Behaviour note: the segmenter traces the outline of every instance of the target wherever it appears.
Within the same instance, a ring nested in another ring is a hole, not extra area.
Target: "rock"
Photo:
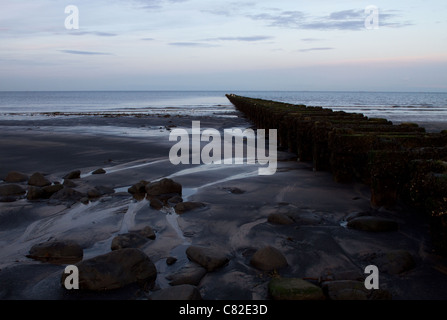
[[[42,197],[46,199],[50,198],[53,194],[63,189],[64,187],[65,186],[58,184],[53,185],[47,186],[42,188],[43,193]]]
[[[177,260],[177,258],[173,257],[172,258],[171,256],[166,259],[166,264],[169,265],[173,265]]]
[[[143,246],[147,241],[147,239],[141,235],[136,233],[127,233],[125,234],[121,234],[116,236],[112,241],[111,246],[111,250],[117,250],[127,248],[139,248]]]
[[[116,191],[112,188],[104,186],[96,186],[93,188],[88,190],[87,192],[87,196],[90,198],[98,198],[105,195],[112,194]]]
[[[303,212],[294,217],[297,224],[302,225],[317,225],[321,224],[322,220],[322,218],[317,215],[317,214],[309,212]]]
[[[71,180],[65,179],[63,183],[64,186],[68,187],[73,188],[77,186],[76,183],[75,183]]]
[[[135,200],[140,201],[144,200],[146,196],[146,194],[143,194],[137,193],[132,195]]]
[[[223,266],[229,262],[227,255],[220,250],[210,248],[195,246],[189,246],[186,251],[187,256],[190,260],[195,262],[202,266],[209,272],[213,271]]]
[[[286,215],[278,213],[271,213],[267,218],[267,220],[269,223],[281,225],[289,225],[294,223],[294,222],[291,218]]]
[[[56,185],[52,185],[41,188],[42,187],[29,186],[28,188],[27,199],[29,200],[48,199],[55,193],[63,189],[64,188],[62,185],[58,184]]]
[[[88,198],[97,198],[101,197],[101,193],[96,188],[92,188],[87,191],[87,194]]]
[[[151,200],[150,198],[150,207],[156,210],[159,210],[163,208],[164,207],[164,203],[160,200],[156,198],[152,198]]]
[[[170,287],[154,292],[150,297],[151,300],[202,300],[201,295],[197,287],[187,284],[183,284],[185,285],[181,285]]]
[[[95,186],[94,189],[98,190],[101,196],[108,195],[115,193],[115,191],[114,189],[110,187],[104,186],[100,185],[102,186]]]
[[[143,180],[135,184],[128,188],[128,192],[131,194],[146,194],[146,186],[149,182]]]
[[[368,291],[365,287],[364,282],[359,281],[347,280],[340,280],[336,281],[329,281],[323,282],[322,287],[325,292],[330,300],[368,300]]]
[[[102,168],[101,168],[94,170],[92,173],[93,175],[98,174],[104,174],[107,172]]]
[[[41,173],[37,172],[30,177],[28,181],[28,185],[40,187],[48,186],[51,185],[51,182],[42,175]]]
[[[168,205],[168,200],[179,195],[176,193],[167,193],[169,194],[164,194],[156,196],[148,195],[146,196],[147,200],[157,199],[161,201],[164,205]]]
[[[324,300],[325,297],[321,288],[305,280],[297,278],[274,278],[269,282],[268,286],[268,290],[271,297],[275,300]]]
[[[378,266],[379,270],[386,273],[391,274],[400,274],[409,270],[413,269],[415,266],[415,262],[412,255],[408,251],[404,250],[394,250],[383,253],[378,253],[374,259],[373,258],[373,263]]]
[[[386,290],[379,289],[375,290],[370,290],[366,289],[363,281],[345,280],[340,280],[336,281],[326,281],[322,283],[322,287],[327,296],[331,300],[389,300],[392,298],[390,293]]]
[[[28,175],[25,174],[20,172],[12,171],[8,173],[4,179],[5,182],[11,183],[24,182],[28,180],[29,179]]]
[[[207,272],[205,268],[196,264],[190,263],[184,267],[179,271],[173,274],[167,276],[166,279],[170,280],[169,284],[173,286],[184,284],[188,284],[196,286],[198,285]]]
[[[76,264],[79,271],[79,288],[84,290],[99,291],[117,289],[133,283],[137,283],[144,286],[153,283],[157,276],[157,271],[155,266],[148,256],[139,249],[130,248],[117,250],[86,260],[84,260]],[[64,286],[64,282],[68,274],[63,273],[61,279],[61,285]]]
[[[62,178],[64,179],[79,179],[81,174],[81,171],[79,170],[75,170],[67,174]]]
[[[271,271],[279,269],[288,265],[287,260],[279,250],[270,246],[265,247],[260,249],[255,252],[252,257],[250,261],[251,265],[258,269],[265,271]]]
[[[33,186],[29,186],[28,188],[27,197],[28,200],[37,200],[42,198],[44,193],[42,189],[43,188]]]
[[[321,281],[347,280],[351,280],[362,281],[365,279],[365,275],[362,269],[362,271],[358,269],[344,269],[336,271],[334,271],[330,269],[325,269],[321,274],[320,279],[321,277]]]
[[[182,191],[182,186],[178,183],[170,179],[165,178],[161,180],[156,182],[150,183],[146,185],[145,190],[148,196],[159,196],[165,194],[177,194],[181,195]]]
[[[185,212],[200,208],[202,208],[206,206],[204,203],[198,202],[179,202],[181,203],[177,203],[174,208],[176,213],[178,214],[182,214]]]
[[[395,221],[388,219],[379,217],[369,216],[362,216],[350,220],[347,225],[349,229],[350,228],[358,230],[374,232],[378,232],[397,231],[398,229],[398,225]]]
[[[54,194],[49,198],[53,200],[68,201],[76,202],[83,198],[85,195],[73,189],[68,187],[64,187],[64,188]]]
[[[225,187],[222,189],[230,193],[235,194],[241,194],[245,193],[245,191],[240,189],[236,187]]]
[[[4,185],[0,185],[0,196],[6,197],[11,196],[19,196],[24,194],[27,192],[21,186],[14,184],[8,184]]]
[[[74,241],[65,240],[63,241],[50,241],[37,244],[32,246],[27,257],[36,260],[53,263],[60,264],[68,264],[75,263],[83,259],[83,250],[81,246]]]
[[[167,200],[167,203],[172,206],[174,206],[179,203],[183,202],[183,198],[178,195],[177,195],[173,197],[172,197]]]
[[[156,235],[154,231],[150,226],[147,226],[142,229],[143,230],[137,231],[141,236],[142,236],[149,239],[154,240],[156,237]]]

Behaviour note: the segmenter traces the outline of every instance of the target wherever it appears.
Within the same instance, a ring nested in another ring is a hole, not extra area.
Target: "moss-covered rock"
[[[273,278],[269,283],[268,287],[269,293],[272,299],[277,300],[324,300],[325,296],[321,288],[305,280],[298,278]]]
[[[380,232],[395,231],[398,229],[398,225],[395,221],[388,219],[380,217],[368,216],[363,216],[352,219],[348,222],[347,226],[350,228],[364,231],[375,232]]]

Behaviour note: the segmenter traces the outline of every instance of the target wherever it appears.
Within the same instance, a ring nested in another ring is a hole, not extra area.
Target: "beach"
[[[279,148],[276,173],[272,175],[258,175],[259,164],[173,164],[168,157],[174,142],[168,139],[174,129],[191,129],[192,121],[200,121],[201,129],[256,128],[239,110],[224,116],[199,116],[158,114],[75,116],[56,115],[36,120],[0,121],[1,178],[14,170],[29,177],[38,171],[54,185],[62,185],[79,193],[79,198],[55,197],[28,199],[29,189],[28,181],[14,183],[28,192],[12,199],[4,197],[0,208],[0,300],[133,299],[146,300],[200,298],[206,300],[273,300],[271,285],[273,279],[301,279],[322,290],[321,298],[347,300],[353,299],[446,300],[447,260],[435,252],[429,234],[428,219],[423,215],[405,212],[405,208],[372,207],[370,188],[362,183],[336,183],[329,172],[313,170],[312,163],[298,161],[295,154]],[[119,235],[139,232],[149,226],[155,234],[137,246],[150,260],[156,268],[156,275],[148,285],[142,286],[132,283],[113,290],[67,290],[60,281],[67,263],[53,263],[28,257],[34,245],[54,241],[73,241],[83,249],[82,262],[111,252],[112,241]],[[157,201],[130,193],[129,188],[143,180],[147,184],[169,179],[182,186],[181,196],[184,203],[198,204],[176,212],[174,202],[166,202],[160,207],[154,206]],[[368,231],[348,227],[349,222],[366,216],[393,222],[392,230]],[[191,247],[205,249],[212,256],[224,257],[224,262],[214,268],[203,263],[187,250]],[[361,289],[367,275],[364,269],[369,265],[378,265],[380,290]],[[279,259],[278,265],[265,266],[265,261],[255,263],[253,257],[266,248],[267,261],[274,262],[269,253]],[[80,176],[73,179],[67,178],[68,173],[80,170]],[[176,286],[184,290],[176,295],[168,291]],[[98,169],[103,169],[100,174],[91,174]],[[1,185],[12,184],[1,180]]]

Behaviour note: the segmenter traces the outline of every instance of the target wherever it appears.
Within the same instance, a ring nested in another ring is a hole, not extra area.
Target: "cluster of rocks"
[[[163,208],[173,208],[177,214],[181,214],[187,211],[205,207],[205,203],[190,201],[184,203],[182,196],[182,185],[171,179],[164,178],[160,180],[153,182],[144,181],[144,180],[137,183],[128,188],[128,192],[133,195],[134,198],[138,200],[146,199],[150,202],[150,206],[156,210],[160,210]]]
[[[40,172],[36,172],[31,175],[15,171],[9,172],[3,180],[4,181],[0,186],[0,202],[13,202],[17,200],[25,198],[28,200],[50,200],[48,204],[57,204],[64,202],[71,204],[80,201],[83,203],[87,203],[91,200],[97,199],[102,196],[111,194],[115,192],[112,188],[104,186],[96,186],[92,187],[85,192],[80,192],[75,189],[77,185],[74,181],[81,178],[81,170],[74,170],[63,176],[63,184],[59,181],[50,181],[47,175]],[[102,174],[106,173],[104,169],[100,168],[92,172],[92,174]]]
[[[130,284],[136,283],[143,287],[152,286],[157,276],[157,271],[155,265],[151,260],[142,250],[135,248],[123,248],[125,249],[115,250],[110,252],[90,259],[84,260],[76,264],[79,271],[79,290],[102,291],[122,288]],[[61,283],[63,286],[69,274],[63,273],[61,277]]]
[[[386,119],[378,118],[368,118],[362,114],[334,111],[328,108],[312,107],[243,97],[228,93],[227,98],[259,128],[276,128],[280,146],[296,154],[300,161],[311,161],[315,171],[323,170],[332,172],[335,181],[341,182],[359,181],[371,187],[371,204],[375,207],[391,207],[401,203],[418,211],[425,212],[432,220],[431,227],[434,241],[440,251],[447,252],[447,172],[447,130],[437,133],[427,133],[424,128],[412,123],[404,123],[396,125]]]
[[[157,237],[152,227],[147,226],[141,230],[133,232],[123,233],[125,234],[120,234],[114,237],[111,244],[111,250],[117,250],[127,248],[140,248],[147,243],[148,239],[153,240]]]
[[[56,264],[75,264],[79,271],[79,289],[96,292],[122,288],[130,284],[138,284],[145,289],[153,287],[157,276],[157,270],[154,264],[142,249],[148,241],[156,239],[156,234],[151,227],[147,226],[142,229],[116,235],[111,242],[110,252],[88,259],[83,261],[83,248],[77,243],[70,240],[58,240],[54,239],[32,246],[27,257],[41,262]],[[220,251],[209,248],[195,246],[191,246],[185,251],[191,262],[178,273],[172,276],[170,289],[155,290],[149,299],[202,299],[197,286],[204,275],[217,269],[229,262],[228,257]],[[182,185],[170,179],[163,179],[152,183],[142,181],[130,187],[128,191],[137,199],[147,198],[150,202],[151,207],[158,209],[170,206],[179,214],[187,211],[205,206],[204,204],[197,202],[183,202],[182,195]],[[65,181],[71,181],[80,178],[79,172],[71,172],[64,177]],[[168,265],[176,262],[176,258],[170,257],[165,261]],[[63,273],[61,277],[61,285],[63,286],[68,275]],[[88,197],[94,196],[93,190],[89,190]],[[103,188],[96,187],[96,192],[103,192]],[[47,179],[46,185],[38,188],[45,188],[49,182]],[[70,187],[64,188],[60,190],[66,190]]]
[[[358,270],[347,270],[335,273],[327,269],[323,274],[310,278],[304,278],[284,277],[280,275],[281,269],[287,267],[288,263],[286,259],[279,250],[270,246],[257,250],[249,262],[259,270],[273,272],[273,276],[268,285],[268,292],[271,299],[279,300],[392,300],[392,293],[385,289],[368,290],[365,285],[365,275]],[[358,259],[365,265],[376,265],[381,272],[390,275],[400,275],[414,268],[416,264],[414,257],[407,250],[389,250],[366,253]],[[348,221],[348,227],[363,232],[392,232],[397,230],[398,226],[395,221],[381,217],[361,215],[351,217]],[[276,221],[268,221],[277,225]],[[290,223],[278,223],[286,225]]]
[[[36,260],[48,263],[57,264],[75,264],[79,272],[79,289],[97,292],[122,288],[130,284],[138,284],[144,288],[149,287],[153,285],[157,276],[157,271],[155,265],[150,259],[140,248],[150,239],[155,239],[155,234],[150,226],[143,229],[131,233],[116,235],[112,241],[110,252],[89,259],[83,260],[83,249],[77,242],[70,240],[57,240],[55,239],[32,246],[27,257]],[[65,288],[65,281],[69,274],[64,272],[61,276],[61,285]]]
[[[186,250],[186,254],[190,262],[185,265],[178,271],[165,277],[169,280],[170,286],[153,292],[149,298],[152,300],[201,300],[202,298],[198,286],[203,277],[209,272],[213,272],[227,265],[230,259],[228,253],[218,248],[191,245]],[[166,261],[167,264],[171,264],[175,262],[175,258],[169,257]]]
[[[269,244],[256,250],[249,254],[249,264],[258,271],[272,278],[267,284],[268,297],[274,300],[386,300],[392,299],[392,294],[385,289],[369,290],[365,287],[365,275],[359,270],[346,271],[334,273],[328,270],[314,278],[296,278],[288,276],[284,277],[280,275],[289,265],[287,259],[280,250]],[[169,281],[170,287],[156,291],[149,298],[156,300],[160,299],[167,300],[191,300],[202,299],[197,286],[206,274],[226,266],[230,260],[230,255],[220,248],[212,248],[200,246],[190,246],[185,250],[190,262],[177,272],[166,277]],[[412,269],[416,264],[414,258],[407,250],[391,250],[390,251],[369,253],[359,259],[366,265],[375,264],[381,271],[390,275],[399,275]],[[380,217],[362,216],[353,216],[349,221],[353,223],[349,227],[364,232],[392,232],[397,230],[397,224],[392,220]],[[170,260],[171,256],[165,263],[171,264]]]
[[[300,210],[294,206],[287,204],[283,203],[278,206],[270,207],[266,209],[268,214],[267,221],[272,224],[281,225],[320,225],[325,223],[325,222],[322,216],[308,210]]]

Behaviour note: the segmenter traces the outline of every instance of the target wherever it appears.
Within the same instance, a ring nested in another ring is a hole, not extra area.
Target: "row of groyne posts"
[[[226,98],[258,128],[269,129],[277,129],[278,146],[296,154],[299,161],[312,162],[315,171],[328,171],[332,173],[334,180],[341,183],[359,182],[370,186],[372,208],[384,207],[389,209],[398,207],[417,212],[422,212],[429,216],[432,238],[436,247],[443,253],[447,253],[447,130],[437,133],[427,133],[425,129],[413,123],[394,124],[386,119],[378,118],[370,118],[358,113],[351,113],[320,107],[312,107],[244,97],[228,93]]]

